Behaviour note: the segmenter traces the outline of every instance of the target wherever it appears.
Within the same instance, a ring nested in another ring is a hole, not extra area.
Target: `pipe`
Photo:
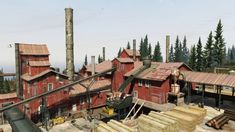
[[[166,63],[170,62],[169,61],[169,54],[170,40],[170,35],[166,35]]]
[[[96,74],[95,73],[95,56],[91,56],[91,66],[92,70],[91,68],[92,72],[92,75]]]
[[[131,118],[131,120],[134,119],[137,114],[142,107],[145,103],[146,102],[143,102],[136,112]]]
[[[103,47],[103,61],[105,61],[105,47]]]
[[[136,61],[136,39],[134,39],[133,42],[133,60]]]
[[[138,98],[137,100],[132,108],[129,112],[127,116],[125,117],[124,121],[128,118],[131,113],[137,104],[139,100]]]
[[[65,8],[65,23],[66,39],[66,71],[70,81],[73,81],[74,79],[74,53],[73,48],[74,50],[73,34],[73,9],[71,8]]]
[[[116,68],[113,68],[109,69],[99,73],[93,75],[77,81],[73,82],[70,83],[54,89],[50,91],[42,93],[42,94],[37,95],[33,97],[31,97],[21,101],[8,106],[1,108],[0,111],[1,112],[9,109],[26,103],[34,100],[48,95],[54,93],[68,88],[76,84],[80,83],[84,81],[86,81],[95,77],[103,75],[109,72],[111,72],[115,70],[116,70]]]

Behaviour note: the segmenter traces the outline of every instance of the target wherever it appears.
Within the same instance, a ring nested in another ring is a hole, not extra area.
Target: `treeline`
[[[16,86],[16,81],[15,77],[7,78],[2,77],[4,76],[0,76],[0,94],[3,94],[15,91],[16,89],[15,90]],[[2,68],[0,71],[0,74],[3,74],[4,73]]]
[[[153,61],[160,62],[164,61],[163,60],[162,53],[161,54],[161,49],[159,41],[158,40],[154,46],[153,52],[152,50],[152,44],[148,42],[148,37],[147,35],[143,38],[145,39],[141,38],[140,46],[139,47],[139,51],[141,56],[141,60],[142,59],[147,56]],[[120,57],[121,52],[125,49],[124,48],[120,48],[118,52],[117,57]],[[131,49],[130,43],[128,41],[126,49]]]
[[[235,62],[235,46],[230,47],[226,50],[225,40],[223,36],[223,26],[221,21],[220,19],[215,30],[215,34],[211,31],[208,36],[207,41],[203,47],[203,45],[200,36],[197,43],[198,44],[192,44],[190,50],[187,46],[187,39],[185,35],[181,42],[179,37],[177,36],[174,44],[171,44],[170,49],[169,58],[168,58],[170,62],[183,62],[191,67],[193,70],[198,71],[205,71],[212,68],[217,67],[221,67],[225,65],[232,64]],[[162,62],[162,56],[161,52],[160,43],[158,42],[154,45],[154,49],[152,53],[152,47],[151,43],[148,42],[148,37],[147,35],[143,38],[145,39],[141,38],[141,40],[139,50],[141,57],[142,58],[146,56],[150,56],[150,57],[153,61]],[[117,56],[119,57],[121,53],[124,48],[120,48]],[[126,49],[131,49],[130,43],[128,41]]]

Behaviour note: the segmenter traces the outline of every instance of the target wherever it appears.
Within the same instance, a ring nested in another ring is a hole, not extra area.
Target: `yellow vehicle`
[[[107,114],[108,115],[113,115],[114,113],[114,108],[106,106],[107,107],[103,108],[103,112]]]
[[[57,117],[53,119],[52,120],[53,125],[61,124],[65,122],[65,118],[60,116],[61,117]]]

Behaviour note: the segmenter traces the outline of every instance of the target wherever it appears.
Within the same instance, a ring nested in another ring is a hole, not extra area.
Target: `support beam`
[[[205,84],[203,84],[202,91],[202,109],[204,106],[204,98],[205,94],[204,96],[205,90]]]
[[[93,78],[96,77],[103,75],[109,72],[115,71],[116,69],[117,68],[113,68],[109,69],[99,73],[93,75],[77,81],[67,84],[63,86],[59,87],[47,92],[40,94],[30,98],[24,100],[13,104],[2,108],[1,107],[0,112],[7,110],[14,107],[18,106],[22,104],[24,104],[28,102],[30,102],[36,99],[38,99],[51,94],[62,90],[67,89],[72,86],[74,85],[82,82]]]
[[[219,104],[218,103],[219,106],[219,110],[220,112],[221,104],[221,92],[222,86],[219,86],[219,102],[218,100]]]

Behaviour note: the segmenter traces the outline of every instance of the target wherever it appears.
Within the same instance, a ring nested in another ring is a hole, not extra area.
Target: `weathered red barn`
[[[16,92],[12,92],[14,93],[0,94],[0,107],[2,107],[2,104],[7,103],[14,103],[18,102],[18,98]]]
[[[170,93],[171,77],[171,71],[173,68],[177,68],[181,71],[185,70],[189,71],[191,70],[188,66],[183,63],[179,63],[177,62],[173,63],[153,62],[152,61],[151,66],[151,67],[146,69],[141,73],[133,80],[131,84],[128,85],[125,92],[128,93],[132,91],[135,97],[145,100],[161,104],[166,103],[167,103],[168,93],[169,91]],[[112,85],[115,91],[119,88],[126,78],[130,76],[140,68],[143,64],[141,61],[132,62],[130,61],[127,63],[121,63],[118,59],[114,59],[113,63],[117,68],[117,70],[114,74],[112,81]]]
[[[112,77],[112,88],[114,91],[118,91],[118,89],[124,81],[124,75],[131,70],[134,69],[134,63],[133,59],[129,58],[114,58],[116,59],[112,60],[112,63],[115,68],[116,66],[116,71],[114,73]]]
[[[134,49],[125,49],[121,52],[120,57],[121,58],[129,58],[133,59],[134,58],[134,54],[132,53],[134,53]],[[136,61],[139,61],[140,59],[140,52],[136,50],[136,56],[135,54],[136,58]]]

